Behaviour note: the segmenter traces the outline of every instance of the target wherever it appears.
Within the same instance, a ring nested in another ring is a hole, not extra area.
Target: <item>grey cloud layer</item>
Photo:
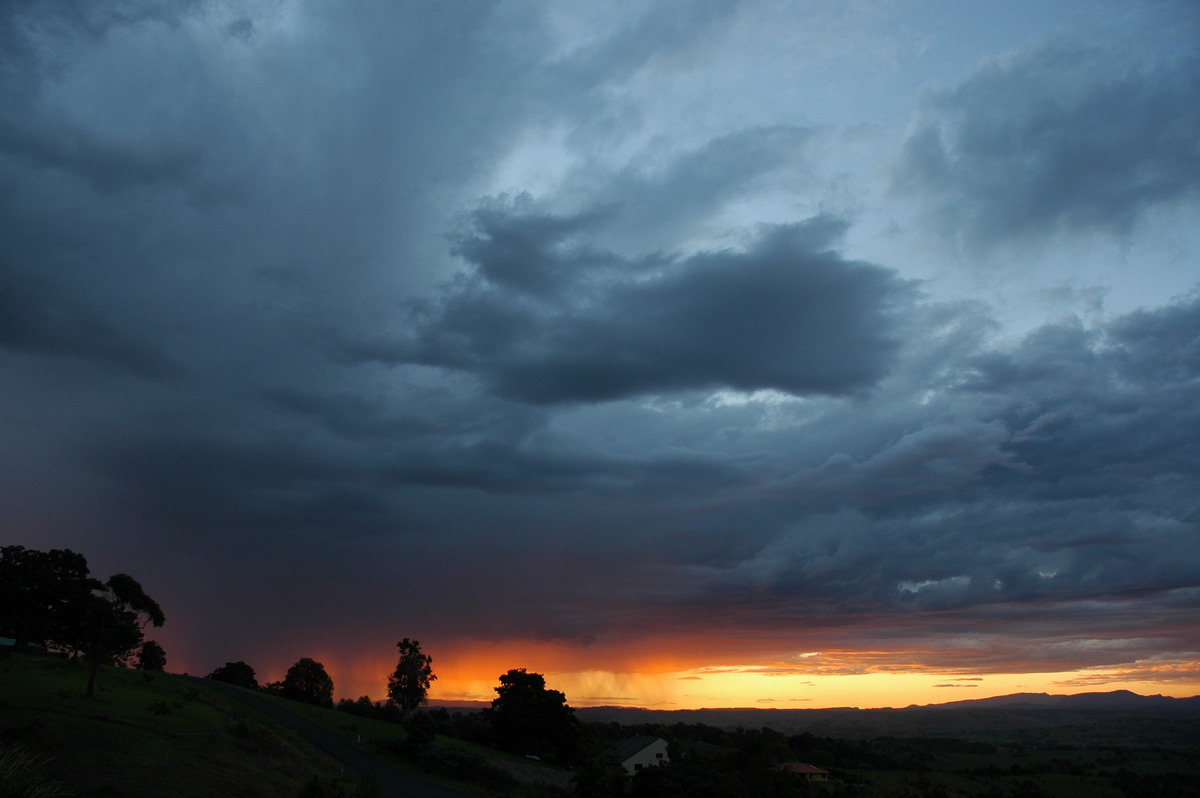
[[[1106,231],[1127,234],[1147,212],[1163,204],[1196,199],[1200,186],[1200,67],[1194,55],[1135,58],[1125,52],[1059,43],[996,60],[954,89],[930,91],[906,143],[896,185],[925,199],[933,225],[971,245],[1041,238],[1059,231]]]
[[[788,120],[676,144],[648,135],[626,88],[649,73],[686,76],[735,5],[662,6],[612,33],[566,51],[550,46],[548,20],[525,5],[389,6],[353,14],[298,6],[296,19],[196,2],[167,15],[124,3],[73,16],[50,4],[5,7],[0,85],[0,432],[9,451],[0,466],[0,506],[23,508],[3,531],[113,559],[101,569],[170,574],[155,594],[212,646],[226,639],[222,619],[239,607],[274,625],[299,605],[332,626],[359,617],[466,634],[596,640],[626,631],[721,628],[790,642],[817,627],[946,642],[987,628],[1026,636],[1132,636],[1139,613],[1183,614],[1197,604],[1200,302],[1195,296],[1096,322],[1061,320],[1001,347],[985,302],[934,304],[892,264],[851,258],[854,222],[818,212],[812,198],[815,130]],[[1099,228],[1129,230],[1149,208],[1192,200],[1197,183],[1195,63],[1109,59],[1087,49],[1040,48],[999,61],[922,106],[905,153],[905,186],[975,241]],[[557,123],[569,129],[561,181],[541,196],[490,199],[498,159]],[[787,188],[789,224],[737,223],[736,203]],[[191,602],[213,581],[228,589],[199,608]]]
[[[477,269],[454,284],[439,303],[418,315],[416,340],[394,356],[470,372],[503,396],[538,403],[609,400],[665,392],[726,387],[741,390],[775,389],[791,393],[847,394],[873,385],[887,370],[898,347],[893,313],[912,298],[912,289],[887,270],[869,264],[847,262],[827,247],[841,226],[828,218],[767,230],[743,252],[704,252],[686,257],[656,257],[630,262],[594,248],[580,234],[590,219],[511,215],[493,210],[476,213],[477,232],[459,242],[459,250]]]
[[[1193,607],[1200,598],[1195,579],[1198,555],[1193,540],[1200,511],[1193,484],[1200,462],[1195,448],[1200,332],[1200,299],[1192,297],[1159,309],[1138,311],[1092,331],[1073,324],[1050,325],[1037,330],[1011,350],[985,352],[958,364],[959,379],[949,393],[953,404],[930,414],[922,429],[901,435],[870,457],[835,456],[818,468],[799,471],[784,485],[802,521],[748,559],[729,563],[709,576],[719,584],[756,584],[765,595],[821,613],[852,605],[867,613],[892,613],[905,606],[942,610],[972,608],[960,622],[968,630],[976,612],[991,605],[1045,607],[1057,613],[1073,602],[1109,607],[1110,634],[1132,633],[1151,606],[1176,615],[1178,603]]]

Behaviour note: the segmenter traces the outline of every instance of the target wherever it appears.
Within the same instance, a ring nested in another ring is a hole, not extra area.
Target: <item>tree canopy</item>
[[[259,688],[254,669],[242,660],[234,662],[227,662],[207,675],[207,678],[246,688],[255,689]]]
[[[142,643],[145,625],[162,626],[165,621],[163,610],[145,591],[139,582],[128,574],[117,573],[103,583],[90,576],[86,557],[65,548],[44,552],[13,545],[0,548],[0,633],[13,637],[17,647],[35,646],[74,657],[85,653],[91,661],[86,695],[92,696],[99,665],[103,663],[127,663]]]
[[[323,707],[332,707],[334,683],[322,664],[308,657],[299,660],[287,672],[283,681],[283,697]]]
[[[493,700],[490,715],[498,740],[502,746],[521,753],[553,756],[561,760],[568,760],[574,755],[579,736],[579,723],[563,692],[546,688],[544,676],[521,669],[510,670],[499,677],[500,686],[496,688],[497,698]]]
[[[161,672],[165,670],[166,662],[166,654],[162,646],[155,641],[151,640],[147,640],[142,645],[138,655],[138,663],[137,667],[145,671],[152,671]]]
[[[111,662],[126,662],[142,641],[144,628],[149,625],[160,628],[165,621],[161,608],[144,590],[139,582],[127,574],[119,573],[109,578],[91,603],[90,633],[96,653],[101,660]]]
[[[102,582],[90,577],[88,563],[83,555],[67,549],[55,549],[45,552],[10,544],[0,549],[0,633],[13,638],[17,647],[22,648],[29,645],[59,650],[70,654],[86,650],[85,625],[94,591],[103,588]]]
[[[396,644],[399,651],[399,658],[394,672],[389,676],[387,688],[387,697],[399,707],[404,717],[425,702],[430,684],[437,678],[432,669],[432,658],[422,652],[418,640],[405,638]]]
[[[102,661],[126,662],[141,644],[145,625],[163,626],[165,619],[162,609],[131,575],[119,573],[102,582],[90,576],[87,560],[82,554],[66,549],[55,549],[45,552],[14,545],[0,548],[0,632],[13,637],[18,647],[33,645],[72,655],[86,653]]]
[[[139,582],[127,574],[114,574],[103,586],[100,593],[91,595],[88,602],[85,633],[91,665],[86,691],[87,696],[92,697],[99,665],[104,662],[125,663],[142,642],[144,628],[148,623],[160,628],[166,620],[161,608],[144,590]]]

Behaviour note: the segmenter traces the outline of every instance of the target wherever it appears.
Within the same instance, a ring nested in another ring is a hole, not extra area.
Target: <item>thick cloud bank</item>
[[[441,299],[417,313],[415,340],[394,357],[469,372],[502,396],[540,404],[608,400],[697,389],[776,390],[793,394],[845,394],[870,387],[886,372],[899,347],[894,311],[911,301],[911,291],[889,271],[869,264],[848,262],[827,246],[842,226],[826,218],[765,230],[742,251],[702,252],[688,256],[653,255],[631,261],[589,245],[585,232],[592,219],[515,215],[494,208],[475,213],[475,229],[458,242],[458,250],[475,268],[452,283]]]
[[[1154,207],[1196,199],[1200,190],[1200,144],[1194,134],[1200,124],[1200,63],[1194,55],[1136,58],[1124,51],[1062,43],[997,59],[955,88],[929,92],[906,143],[899,185],[925,193],[931,217],[941,229],[974,245],[1006,240],[1026,241],[1061,231],[1103,231],[1126,234]]]
[[[617,668],[659,655],[683,666],[738,664],[819,672],[937,668],[981,674],[1105,666],[1168,681],[1195,679],[1194,614],[1200,601],[1200,321],[1193,211],[1200,178],[1200,115],[1192,13],[1175,6],[1100,14],[1114,26],[1074,30],[1075,4],[1041,4],[1006,27],[942,5],[938,14],[850,7],[837,12],[758,2],[579,8],[553,3],[379,4],[348,10],[290,0],[274,4],[7,3],[0,14],[0,529],[5,543],[83,551],[97,572],[132,572],[164,607],[169,659],[197,673],[227,662],[386,652],[400,636],[467,649],[482,641],[550,641],[577,670]],[[930,227],[966,245],[945,256],[928,249]],[[996,270],[989,259],[1016,250],[1030,255]]]

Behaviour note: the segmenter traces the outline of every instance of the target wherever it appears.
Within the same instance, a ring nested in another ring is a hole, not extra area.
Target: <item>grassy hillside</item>
[[[76,796],[140,796],[272,798],[299,796],[315,776],[330,784],[338,780],[340,769],[336,763],[305,740],[260,715],[193,682],[166,674],[145,675],[140,671],[111,668],[102,670],[95,699],[83,698],[87,674],[82,663],[0,651],[0,752],[18,750],[38,761],[41,778]]]
[[[1076,798],[1129,798],[1200,795],[1200,761],[1196,757],[1200,721],[1192,718],[1145,718],[1058,712],[1027,717],[1025,709],[1004,715],[993,711],[964,710],[950,713],[837,712],[819,719],[849,725],[860,734],[820,736],[816,730],[795,738],[747,727],[722,731],[717,742],[702,742],[702,728],[625,728],[623,733],[679,734],[680,761],[662,772],[639,774],[633,794],[689,794],[687,785],[701,785],[712,795],[794,795],[798,787],[777,791],[715,790],[714,784],[754,784],[778,761],[806,761],[834,771],[834,779],[803,794],[927,798],[1029,796]],[[87,675],[84,664],[0,651],[0,795],[158,796],[307,798],[370,795],[325,754],[272,720],[200,682],[170,675],[119,669],[103,669],[95,699],[82,697]],[[570,773],[458,739],[438,736],[436,745],[409,746],[399,725],[258,694],[347,739],[362,738],[358,748],[404,769],[417,768],[461,785],[517,796],[567,795]],[[41,793],[5,791],[5,757],[18,749],[39,762],[39,776],[60,790]],[[914,718],[922,722],[921,733],[890,736],[895,730],[911,732]],[[655,780],[685,792],[653,791]],[[614,734],[613,727],[599,725],[590,732]],[[312,790],[315,777],[325,790]]]

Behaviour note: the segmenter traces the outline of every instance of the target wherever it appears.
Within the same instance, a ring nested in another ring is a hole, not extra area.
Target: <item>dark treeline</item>
[[[293,700],[321,707],[332,708],[334,683],[322,664],[305,656],[289,668],[283,680],[260,685],[253,668],[243,661],[228,662],[208,674],[207,678],[250,689],[258,689]]]
[[[354,701],[343,699],[336,708],[354,715],[380,720],[405,723],[412,745],[429,744],[440,734],[519,754],[564,764],[575,764],[587,746],[581,733],[585,725],[579,722],[562,692],[547,688],[543,675],[529,672],[522,668],[510,670],[499,677],[499,686],[494,689],[497,695],[490,708],[470,713],[451,712],[441,707],[405,714],[395,701],[373,702],[365,695]]]
[[[432,658],[422,652],[418,641],[405,638],[396,644],[400,654],[396,668],[386,684],[388,699],[377,706],[366,696],[353,703],[343,699],[338,708],[354,710],[358,714],[396,722],[405,722],[412,711],[425,702],[430,683],[437,679],[432,670]],[[305,656],[291,666],[281,681],[259,685],[254,669],[244,661],[227,662],[208,674],[207,678],[250,689],[258,689],[317,706],[333,708],[334,683],[322,664]]]

